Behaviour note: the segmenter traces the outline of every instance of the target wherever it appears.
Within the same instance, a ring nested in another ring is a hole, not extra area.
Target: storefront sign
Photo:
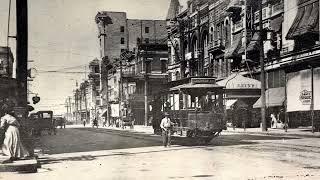
[[[303,105],[311,105],[312,95],[312,91],[304,90],[302,92],[301,90],[300,96],[299,98]]]
[[[215,84],[216,82],[217,81],[213,78],[192,78],[191,81],[192,84]]]
[[[257,88],[255,84],[248,84],[245,83],[241,84],[237,84],[237,88],[241,89],[242,88],[248,89],[253,88]]]

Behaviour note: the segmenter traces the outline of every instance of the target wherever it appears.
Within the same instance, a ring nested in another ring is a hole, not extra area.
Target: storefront
[[[291,68],[291,70],[287,70],[286,78],[287,82],[286,87],[287,102],[286,104],[289,123],[289,126],[293,127],[304,126],[310,126],[314,125],[317,128],[319,128],[320,106],[320,67],[313,66],[309,65],[310,66],[299,65],[302,67],[309,68],[307,69],[301,69]]]
[[[225,79],[216,83],[221,86],[225,86],[225,94],[224,98],[228,120],[229,122],[233,124],[237,127],[254,127],[259,126],[259,118],[256,114],[254,109],[252,108],[253,104],[257,101],[260,96],[261,83],[258,80],[242,76],[238,73],[236,73],[231,75]]]

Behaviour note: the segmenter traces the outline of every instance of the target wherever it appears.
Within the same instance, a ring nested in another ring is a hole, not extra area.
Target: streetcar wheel
[[[188,137],[192,137],[193,133],[192,130],[187,130],[186,135]]]

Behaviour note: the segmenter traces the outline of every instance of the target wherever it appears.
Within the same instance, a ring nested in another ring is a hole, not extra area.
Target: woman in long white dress
[[[1,119],[0,128],[6,128],[5,135],[5,136],[2,147],[2,151],[4,155],[9,156],[9,160],[15,160],[29,156],[29,154],[25,147],[23,145],[20,136],[19,129],[20,125],[18,121],[13,115],[12,109],[11,111],[10,108],[5,108],[4,112],[5,114]]]

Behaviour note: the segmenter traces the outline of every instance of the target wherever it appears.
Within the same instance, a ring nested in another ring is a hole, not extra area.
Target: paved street
[[[210,146],[191,146],[191,143],[184,139],[174,138],[174,145],[170,148],[161,147],[161,137],[129,132],[106,129],[80,128],[66,128],[58,131],[56,136],[45,135],[38,140],[37,149],[41,148],[39,161],[41,166],[36,174],[23,174],[1,173],[0,178],[13,180],[18,179],[30,180],[45,179],[89,179],[93,180],[98,179],[219,179],[320,179],[320,174],[320,155],[320,146],[319,139],[305,138],[291,138],[225,133],[221,136],[211,141]]]

